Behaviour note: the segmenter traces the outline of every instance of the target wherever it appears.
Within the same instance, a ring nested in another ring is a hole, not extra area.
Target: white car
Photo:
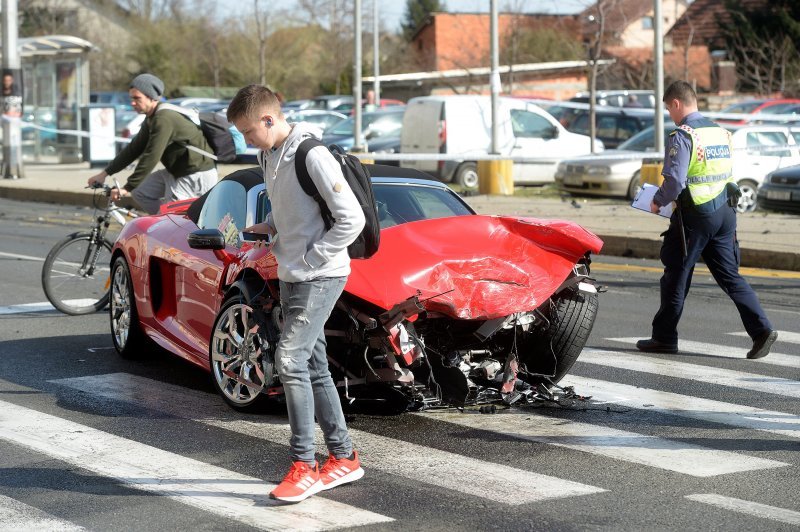
[[[555,178],[557,186],[563,191],[588,195],[633,197],[638,189],[642,159],[654,157],[653,127],[649,127],[624,143],[616,150],[608,150],[602,154],[566,160],[559,164]],[[767,174],[775,170],[800,163],[800,127],[758,125],[732,129],[733,165],[733,175],[743,194],[737,209],[740,213],[755,210],[757,190]],[[665,139],[674,126],[668,126],[665,130]]]
[[[491,104],[489,96],[467,95],[417,97],[411,99],[405,109],[401,137],[401,152],[406,153],[436,155],[428,160],[402,161],[400,165],[427,172],[447,182],[451,181],[468,188],[476,188],[478,182],[476,157],[489,153],[491,144]],[[552,181],[559,159],[590,153],[590,137],[569,132],[551,115],[534,103],[514,98],[498,98],[498,152],[505,157],[526,158],[513,164],[513,181],[518,184],[542,184]],[[439,156],[451,156],[449,160],[435,160]],[[596,141],[597,150],[603,150],[602,142]]]

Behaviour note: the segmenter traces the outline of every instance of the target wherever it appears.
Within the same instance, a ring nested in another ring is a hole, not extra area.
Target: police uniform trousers
[[[736,238],[736,212],[731,206],[725,204],[714,213],[704,214],[689,208],[682,211],[687,243],[687,256],[683,258],[680,228],[676,212],[672,216],[668,230],[663,234],[664,238],[660,258],[665,267],[664,273],[660,281],[661,289],[661,305],[653,321],[652,339],[665,343],[677,344],[678,338],[677,328],[690,287],[695,264],[701,256],[718,284],[735,303],[747,333],[753,339],[772,329],[754,291],[738,272],[740,259],[738,242]],[[713,323],[713,316],[708,317]]]

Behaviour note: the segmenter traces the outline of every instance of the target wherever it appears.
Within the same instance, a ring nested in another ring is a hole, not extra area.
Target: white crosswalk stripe
[[[583,395],[591,395],[593,400],[630,406],[634,408],[653,411],[733,426],[768,432],[800,439],[800,416],[781,412],[767,410],[657,390],[572,375],[567,375],[561,384],[567,386],[571,385]]]
[[[718,385],[734,387],[765,393],[800,398],[800,382],[787,379],[688,363],[625,352],[601,349],[585,348],[578,359],[578,363],[586,363],[677,378],[686,379]]]
[[[598,493],[606,490],[592,486],[468,457],[362,431],[350,429],[350,434],[360,454],[365,468],[379,470],[423,483],[505,504],[515,505],[556,498]],[[94,395],[134,403],[146,408],[177,417],[192,419],[199,422],[287,446],[291,433],[284,417],[260,416],[257,422],[243,420],[216,396],[188,390],[133,375],[118,373],[52,381]],[[327,454],[323,446],[317,445],[320,453]],[[321,433],[317,431],[317,441],[321,442]]]
[[[800,512],[745,500],[723,496],[716,494],[692,494],[684,497],[687,499],[732,511],[774,521],[800,526]]]
[[[483,415],[472,412],[459,413],[445,412],[417,414],[422,416],[475,429],[489,431],[520,439],[533,441],[558,446],[699,477],[707,477],[730,473],[789,466],[786,463],[706,448],[696,445],[621,430],[607,427],[529,413],[508,411],[494,415]]]
[[[156,493],[195,507],[256,528],[268,530],[283,529],[322,530],[366,525],[391,521],[391,518],[319,497],[313,497],[301,505],[285,506],[268,498],[268,494],[275,486],[260,479],[246,476],[165,451],[11,403],[0,401],[0,439],[69,463],[100,475],[113,478],[136,489]]]
[[[780,330],[778,332],[778,343],[784,342],[796,344],[800,344],[800,333]],[[727,333],[734,336],[748,337],[747,332],[738,332]]]
[[[5,496],[0,495],[0,530],[19,532],[49,531],[54,532],[78,532],[86,530],[70,522],[59,519],[40,510]]]
[[[705,343],[685,340],[680,340],[679,345],[680,351],[686,353],[694,353],[724,358],[737,359],[746,359],[746,354],[749,348],[739,348]],[[763,358],[750,361],[748,363],[764,364],[782,366],[792,368],[800,368],[800,356],[795,356],[771,351],[769,355]],[[609,338],[606,340],[635,345],[640,338]]]

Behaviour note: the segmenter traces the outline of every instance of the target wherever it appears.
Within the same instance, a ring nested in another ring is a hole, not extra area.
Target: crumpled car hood
[[[426,309],[462,319],[491,319],[534,309],[551,296],[567,277],[575,264],[587,252],[598,253],[603,245],[601,239],[574,223],[560,220],[475,215],[426,220],[395,226],[382,230],[380,248],[369,260],[351,260],[352,271],[345,290],[352,295],[388,310],[395,304],[418,293]]]

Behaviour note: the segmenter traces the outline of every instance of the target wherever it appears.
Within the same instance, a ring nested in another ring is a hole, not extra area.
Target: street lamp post
[[[15,179],[23,176],[21,149],[21,139],[20,120],[22,112],[22,84],[18,46],[18,17],[17,0],[2,0],[2,16],[3,86],[2,108],[3,154],[2,173],[4,178]]]

